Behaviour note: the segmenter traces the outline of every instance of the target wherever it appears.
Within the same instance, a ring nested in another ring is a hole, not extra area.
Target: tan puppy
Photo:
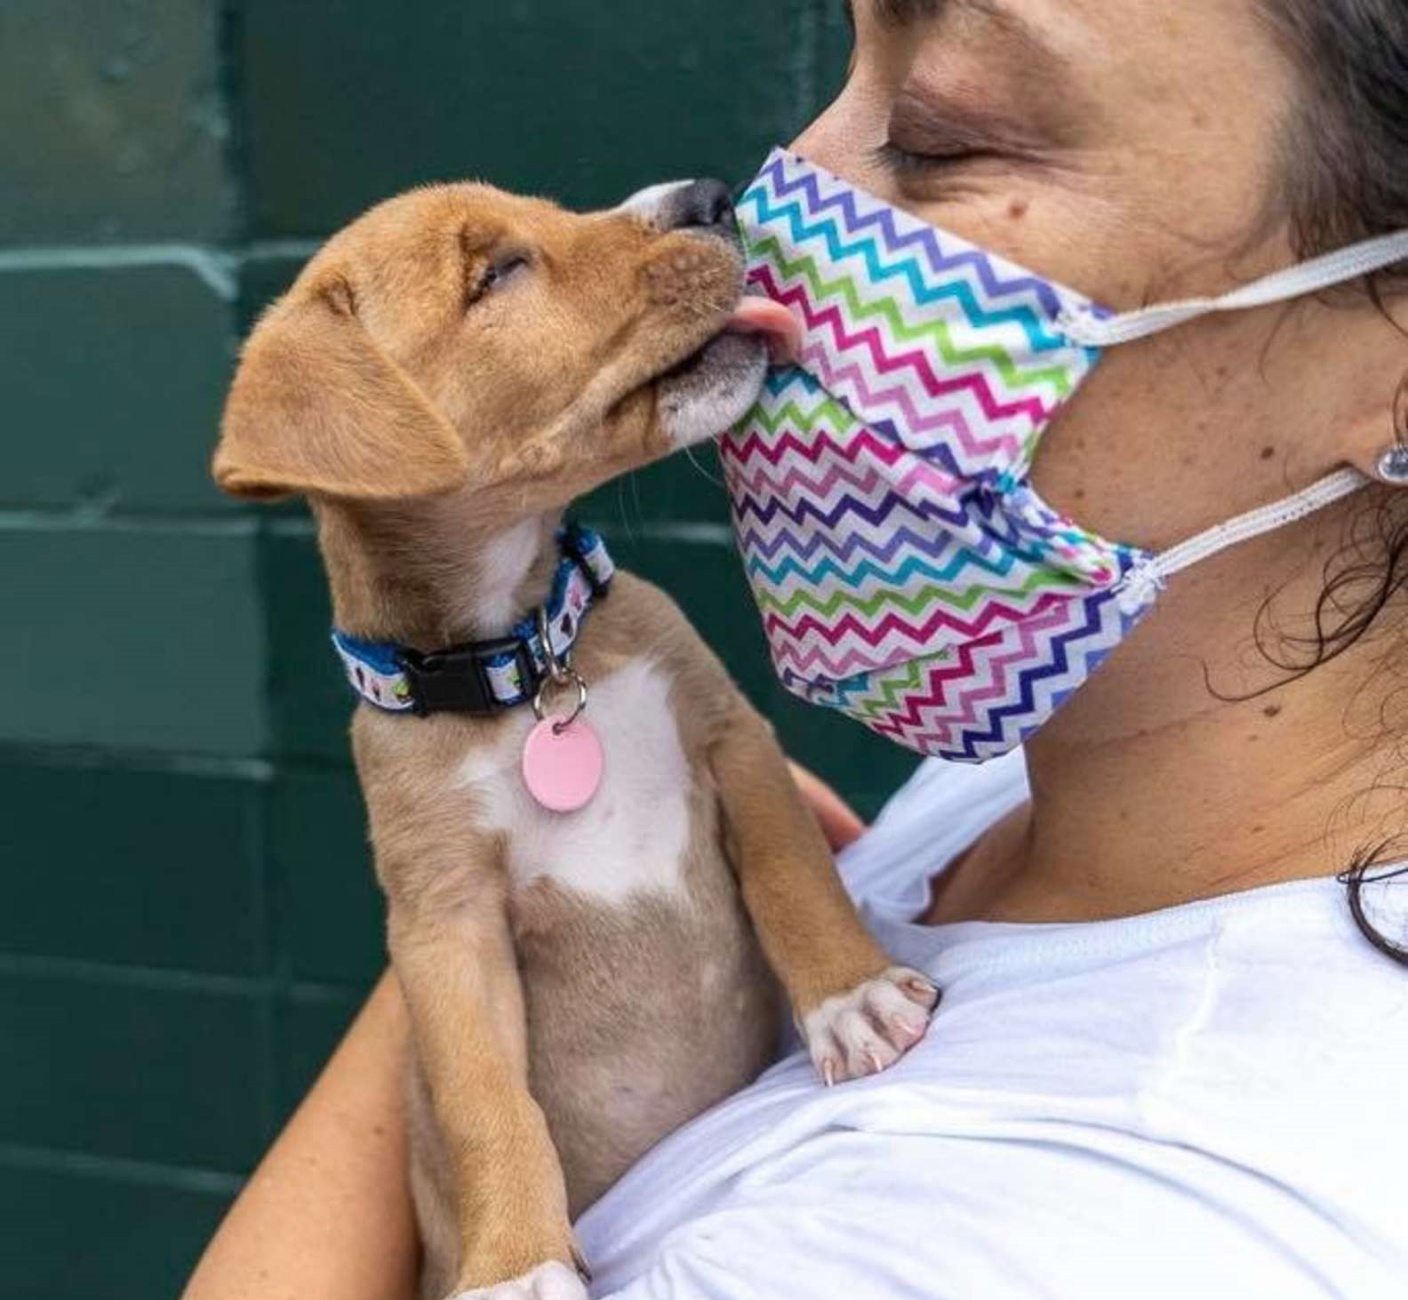
[[[360,705],[352,734],[388,916],[390,956],[413,1021],[417,1060],[412,1086],[413,1184],[426,1247],[423,1295],[583,1298],[570,1221],[662,1136],[752,1078],[776,1049],[775,971],[820,1071],[829,1082],[884,1068],[923,1034],[936,992],[921,974],[893,967],[859,923],[771,734],[667,597],[625,574],[587,615],[571,663],[590,687],[588,715],[606,750],[603,785],[581,812],[551,813],[529,797],[519,763],[534,711],[401,717]],[[227,408],[213,472],[224,489],[247,498],[307,493],[317,517],[338,627],[354,636],[429,652],[503,634],[548,598],[563,507],[607,479],[723,430],[755,401],[766,367],[766,342],[736,329],[786,330],[762,310],[740,306],[741,264],[724,187],[703,182],[651,189],[614,212],[583,216],[471,183],[419,190],[378,207],[331,240],[248,340]]]

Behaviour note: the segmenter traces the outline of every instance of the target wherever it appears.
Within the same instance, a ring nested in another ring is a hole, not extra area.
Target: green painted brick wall
[[[213,492],[205,468],[238,340],[258,310],[287,284],[318,239],[376,199],[420,181],[475,175],[579,205],[606,205],[639,186],[683,173],[745,178],[771,144],[789,138],[836,84],[848,40],[839,0],[615,0],[400,0],[6,0],[0,7],[0,882],[0,1294],[7,1300],[135,1300],[173,1294],[254,1160],[308,1084],[383,961],[380,912],[343,736],[350,705],[326,649],[327,602],[307,520],[301,510],[244,511]],[[603,490],[583,508],[628,565],[672,590],[797,753],[872,812],[911,766],[904,756],[845,723],[801,708],[776,688],[728,535],[716,464],[700,454]]]

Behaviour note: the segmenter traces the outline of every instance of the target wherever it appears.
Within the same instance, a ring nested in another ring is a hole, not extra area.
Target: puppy
[[[761,390],[770,345],[785,349],[794,328],[779,307],[741,296],[742,267],[725,186],[702,181],[647,190],[615,211],[584,216],[472,183],[424,188],[379,206],[331,239],[246,343],[225,412],[213,472],[222,488],[246,499],[306,494],[316,516],[344,660],[365,701],[354,714],[353,745],[388,915],[389,955],[413,1023],[412,1183],[425,1246],[424,1297],[584,1298],[571,1221],[662,1136],[756,1076],[776,1049],[778,984],[827,1083],[885,1068],[923,1034],[937,994],[925,976],[893,966],[859,923],[771,732],[663,593],[609,567],[601,547],[583,533],[560,531],[565,506],[608,479],[718,433],[743,415]]]

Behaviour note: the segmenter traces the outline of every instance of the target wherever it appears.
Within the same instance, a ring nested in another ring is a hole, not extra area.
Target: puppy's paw
[[[926,976],[909,968],[893,967],[845,994],[829,999],[802,1017],[801,1031],[817,1070],[827,1086],[881,1072],[893,1064],[923,1037],[940,996],[938,988]]]
[[[589,1300],[589,1293],[576,1271],[557,1261],[551,1261],[538,1267],[526,1276],[488,1288],[458,1293],[452,1300]]]

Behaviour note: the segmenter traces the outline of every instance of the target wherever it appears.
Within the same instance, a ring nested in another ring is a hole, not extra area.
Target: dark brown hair
[[[1287,123],[1278,207],[1289,221],[1297,253],[1306,258],[1367,238],[1408,228],[1408,0],[1259,0],[1267,21],[1300,70],[1306,92]],[[1374,489],[1343,551],[1331,561],[1316,612],[1316,636],[1270,654],[1274,661],[1295,674],[1307,673],[1353,646],[1381,622],[1382,615],[1408,585],[1408,503],[1403,494]],[[1404,857],[1402,840],[1365,847],[1343,875],[1354,920],[1376,948],[1408,967],[1408,950],[1384,934],[1371,919],[1364,899],[1367,884],[1408,871],[1380,865]],[[1401,266],[1371,278],[1364,288],[1387,314],[1389,294],[1405,286],[1408,269]],[[1408,441],[1408,385],[1406,381],[1392,410],[1385,411],[1385,440]]]
[[[1408,228],[1408,5],[1401,0],[1259,0],[1272,29],[1300,68],[1306,90],[1286,134],[1285,205],[1302,253],[1309,257],[1364,238]]]

